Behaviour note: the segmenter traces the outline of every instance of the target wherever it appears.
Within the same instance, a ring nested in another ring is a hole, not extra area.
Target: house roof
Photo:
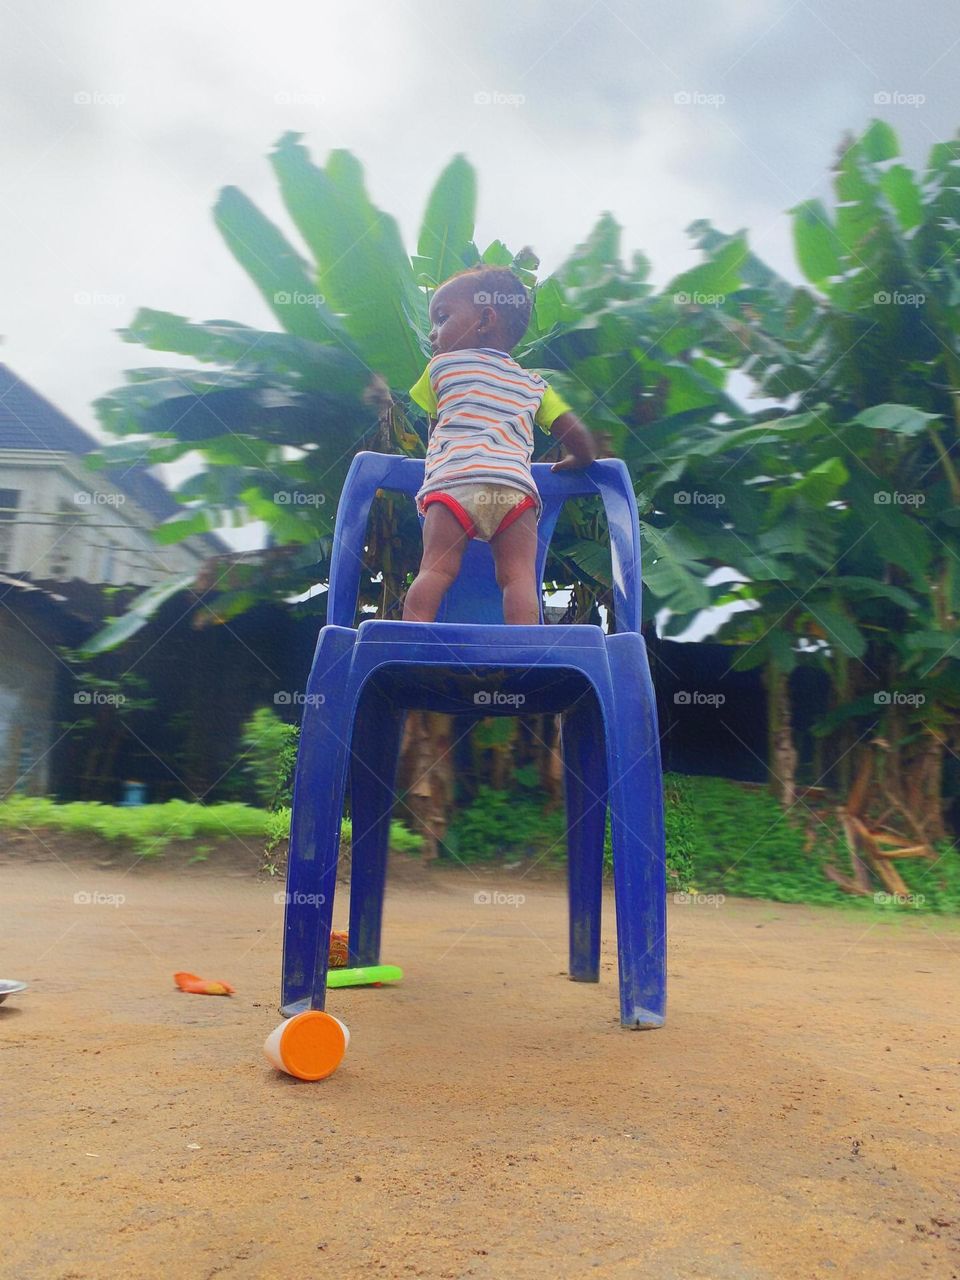
[[[76,424],[47,399],[23,381],[6,364],[0,363],[0,449],[34,450],[40,452],[66,453],[81,457],[99,449],[102,444]],[[140,508],[160,521],[184,512],[165,485],[141,465],[104,469],[101,473],[112,485],[126,493]],[[220,554],[230,549],[218,537],[208,534],[189,541],[200,541],[211,553]]]

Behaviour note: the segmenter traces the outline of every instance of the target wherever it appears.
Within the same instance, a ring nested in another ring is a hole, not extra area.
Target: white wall
[[[0,571],[29,576],[35,580],[80,580],[96,584],[150,586],[197,567],[205,554],[184,543],[161,547],[149,535],[157,521],[99,475],[85,474],[78,463],[66,455],[32,455],[26,451],[0,450],[0,489],[19,490],[19,503],[12,530],[3,527],[9,523],[0,514]]]

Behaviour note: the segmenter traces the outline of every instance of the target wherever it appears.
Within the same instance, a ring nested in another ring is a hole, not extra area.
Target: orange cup
[[[295,1015],[279,1025],[266,1039],[263,1049],[268,1061],[277,1069],[304,1081],[317,1081],[330,1076],[340,1064],[349,1043],[350,1034],[348,1029],[339,1019],[323,1011],[312,1010]]]

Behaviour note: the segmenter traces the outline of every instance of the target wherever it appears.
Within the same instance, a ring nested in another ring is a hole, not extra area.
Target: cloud
[[[758,250],[783,272],[794,273],[786,207],[811,194],[827,194],[832,160],[841,135],[878,114],[896,124],[911,162],[921,163],[929,144],[953,135],[960,115],[953,63],[960,44],[960,15],[948,0],[927,0],[920,23],[896,0],[874,0],[869,9],[828,0],[663,0],[492,0],[471,9],[442,0],[293,0],[272,8],[254,0],[95,0],[69,7],[52,0],[9,0],[0,13],[0,102],[6,123],[1,161],[6,182],[0,251],[5,286],[2,358],[89,429],[92,399],[120,382],[123,367],[157,362],[155,355],[122,344],[114,332],[143,304],[198,318],[227,317],[253,324],[272,324],[263,302],[221,243],[209,213],[221,185],[237,184],[289,230],[266,155],[284,130],[300,130],[318,160],[339,145],[362,158],[374,200],[397,216],[411,248],[431,183],[453,153],[466,150],[481,175],[478,239],[534,244],[549,267],[556,264],[607,208],[624,224],[625,249],[645,251],[660,282],[692,263],[685,225],[703,216],[729,231],[746,225]],[[877,93],[924,96],[923,106],[874,101]],[[73,296],[82,291],[125,300],[77,307]]]

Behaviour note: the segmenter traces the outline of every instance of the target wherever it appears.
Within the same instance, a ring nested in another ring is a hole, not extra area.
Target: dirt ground
[[[0,1007],[4,1100],[2,1274],[22,1280],[78,1280],[96,1277],[408,1277],[789,1280],[960,1276],[960,1171],[957,996],[960,931],[954,922],[894,920],[748,901],[670,905],[669,1021],[661,1031],[623,1032],[617,1020],[612,900],[599,987],[566,980],[564,885],[534,873],[395,867],[388,896],[383,959],[406,970],[400,987],[332,992],[328,1007],[350,1025],[353,1041],[339,1072],[321,1084],[301,1084],[268,1068],[260,1046],[277,1019],[282,909],[273,896],[281,886],[219,857],[191,866],[172,855],[151,864],[92,857],[60,844],[41,862],[17,848],[0,858],[3,921],[0,976],[28,980],[31,989]],[[233,999],[181,995],[171,981],[178,968],[234,983]],[[474,902],[482,890],[524,900]],[[335,915],[346,923],[345,888]]]

